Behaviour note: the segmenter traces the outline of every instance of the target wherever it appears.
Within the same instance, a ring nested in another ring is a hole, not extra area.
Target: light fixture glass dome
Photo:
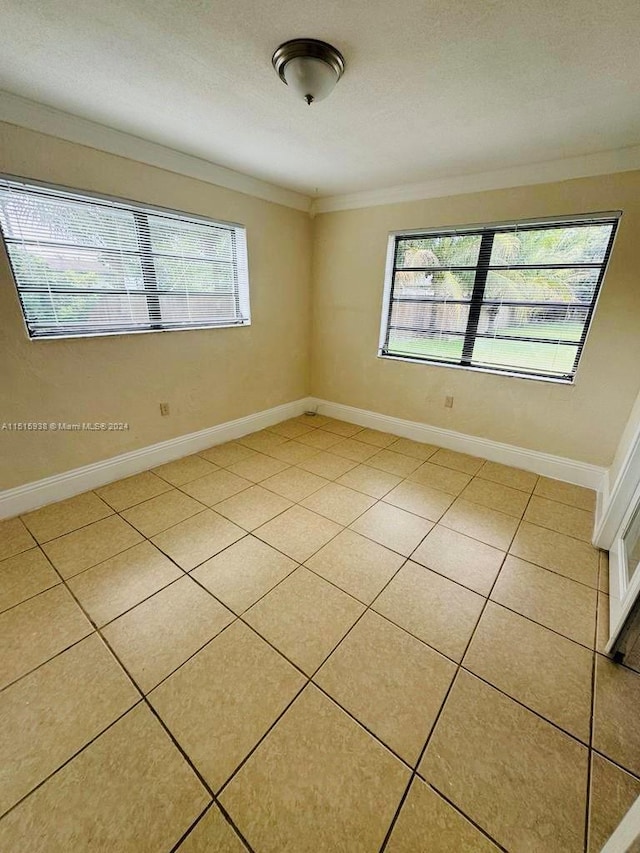
[[[272,63],[281,80],[310,105],[311,103],[322,100],[329,95],[344,72],[344,59],[338,50],[327,43],[313,39],[296,39],[284,43],[275,52],[272,58]]]

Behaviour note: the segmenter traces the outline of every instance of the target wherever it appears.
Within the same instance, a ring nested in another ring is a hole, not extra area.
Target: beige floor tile
[[[412,555],[412,560],[453,580],[484,596],[488,596],[505,557],[505,552],[442,525],[438,523]]]
[[[287,440],[284,436],[278,435],[265,429],[242,437],[236,441],[241,444],[261,453],[265,453],[283,443]]]
[[[149,471],[147,471],[107,485],[96,490],[97,494],[110,506],[118,512],[156,496],[170,489],[170,485],[166,481]]]
[[[60,583],[60,578],[39,548],[34,548],[4,560],[0,561],[0,612],[16,605]]]
[[[263,453],[260,453],[250,458],[237,463],[229,467],[229,472],[254,483],[260,482],[280,472],[286,470],[290,464],[274,458]]]
[[[471,455],[446,449],[440,449],[429,458],[432,463],[440,465],[472,475],[476,474],[485,462],[485,460]]]
[[[20,518],[10,518],[12,519],[0,520],[0,559],[4,559],[18,554],[33,547],[36,543]]]
[[[538,497],[534,495],[531,499],[523,517],[526,521],[569,535],[587,542],[591,541],[593,530],[593,513],[554,501]]]
[[[31,533],[39,543],[43,543],[96,521],[112,514],[112,509],[92,491],[40,508],[21,517]]]
[[[300,501],[330,482],[324,478],[295,467],[291,467],[261,482],[261,486],[294,502]]]
[[[375,498],[381,498],[402,481],[402,478],[396,475],[387,473],[365,465],[359,465],[344,474],[338,478],[337,482],[342,485],[349,487]]]
[[[463,662],[466,668],[581,740],[588,744],[590,735],[591,689],[593,653],[568,639],[492,602],[488,602],[476,629]]]
[[[204,510],[204,505],[178,490],[172,490],[149,500],[123,512],[122,516],[145,536],[150,537],[155,535]]]
[[[478,478],[474,478],[462,492],[460,498],[504,513],[520,519],[523,514],[529,499],[529,495],[517,489]]]
[[[383,449],[378,452],[367,460],[368,465],[382,471],[402,477],[406,477],[413,472],[420,466],[421,462],[414,458],[394,451],[390,449]]]
[[[373,609],[416,637],[456,661],[461,660],[480,615],[485,599],[473,592],[423,567],[409,561],[397,574],[372,605]]]
[[[289,419],[289,420],[282,422],[268,428],[269,431],[289,439],[295,439],[301,436],[309,433],[313,431],[313,427],[304,424],[295,419]]]
[[[195,499],[210,507],[250,487],[253,482],[227,470],[220,470],[182,486],[182,490]]]
[[[519,523],[518,519],[493,509],[458,498],[441,519],[442,525],[504,551],[508,550]]]
[[[298,853],[335,853],[340,850],[359,851],[378,851],[409,779],[409,770],[363,729],[313,686],[309,686],[282,718],[221,795],[221,802],[252,847],[262,853],[281,853],[286,850]]]
[[[375,447],[382,448],[387,447],[397,441],[398,437],[392,434],[368,428],[364,428],[357,436],[357,440],[371,445]]]
[[[184,570],[189,571],[243,537],[246,532],[213,510],[207,510],[184,521],[154,537],[152,541],[162,551],[166,554]]]
[[[361,426],[343,421],[338,420],[331,418],[327,418],[322,426],[325,431],[344,437],[351,437],[363,430]]]
[[[137,702],[141,696],[96,633],[81,641],[11,686],[0,694],[0,716],[3,722],[0,732],[0,761],[3,771],[0,775],[0,814],[10,808]]]
[[[326,450],[341,441],[342,437],[333,433],[327,432],[321,429],[318,429],[297,438],[299,442],[319,450]]]
[[[92,632],[93,628],[67,590],[61,584],[30,599],[0,615],[0,648],[2,652],[0,659],[0,689],[24,675]]]
[[[289,440],[268,451],[268,455],[283,462],[293,465],[313,457],[319,452],[317,449],[313,448],[294,440]]]
[[[250,531],[270,520],[293,505],[290,501],[257,485],[255,485],[215,505],[215,511],[232,521],[246,530]]]
[[[171,850],[211,799],[148,707],[139,704],[117,722],[9,814],[0,824],[0,847],[4,850],[43,853],[97,850],[115,852]]]
[[[182,575],[181,571],[156,548],[150,542],[146,541],[72,578],[67,583],[84,608],[97,625],[101,626],[115,618]]]
[[[609,636],[609,612],[610,604],[609,597],[606,593],[598,592],[597,613],[596,646],[596,650],[604,655]]]
[[[535,495],[563,503],[591,512],[595,511],[596,503],[596,492],[590,489],[545,477],[540,477],[534,490]]]
[[[105,627],[103,633],[105,638],[142,690],[147,693],[235,619],[234,615],[188,577],[183,577],[146,600]]]
[[[586,800],[588,750],[576,741],[539,717],[468,673],[461,671],[457,677],[420,765],[421,775],[507,850],[547,853],[551,850],[579,853],[583,848]]]
[[[482,467],[477,473],[477,477],[503,485],[518,489],[530,494],[533,490],[538,479],[538,475],[534,473],[495,462],[489,461],[485,461]]]
[[[342,706],[409,764],[415,765],[456,671],[455,665],[406,632],[369,610],[316,674],[314,680]]]
[[[392,451],[404,454],[424,462],[440,448],[436,446],[404,438],[399,438],[389,447]]]
[[[609,556],[607,551],[599,551],[599,564],[598,585],[598,589],[603,592],[609,593],[610,586],[609,583]]]
[[[430,462],[425,462],[409,475],[409,479],[420,484],[435,488],[450,494],[456,496],[466,487],[471,480],[471,478],[468,474],[438,465],[435,465]]]
[[[523,521],[518,530],[509,551],[514,555],[597,589],[599,551],[588,543],[560,533]]]
[[[588,853],[600,853],[603,846],[631,806],[640,795],[640,781],[614,765],[594,752],[591,761],[590,809],[588,837]],[[640,841],[636,841],[626,853],[640,853]]]
[[[509,486],[513,489],[518,489],[529,494],[533,491],[538,480],[538,475],[530,471],[525,471],[521,468],[514,468],[509,465],[504,465],[499,462],[490,462],[486,461],[475,476],[485,480],[489,480],[493,483],[499,483],[503,486]]]
[[[295,569],[297,565],[294,561],[252,536],[247,536],[197,568],[193,573],[193,577],[236,613],[240,614],[252,605]]]
[[[417,853],[422,850],[436,853],[497,853],[498,848],[459,812],[451,806],[420,779],[417,777],[413,780],[409,794],[403,805],[386,848],[386,853]]]
[[[370,604],[384,586],[403,563],[404,557],[350,530],[344,530],[307,561],[306,565],[318,574],[366,604]]]
[[[186,483],[211,473],[218,469],[218,466],[197,455],[191,455],[162,465],[153,469],[153,473],[159,476],[174,486],[180,486]]]
[[[152,704],[198,770],[214,790],[219,789],[283,711],[304,683],[304,678],[288,663],[245,625],[238,621],[200,651],[149,695]]]
[[[329,480],[334,480],[353,468],[356,467],[356,463],[350,460],[335,455],[329,452],[321,451],[313,457],[299,464],[301,469]]]
[[[365,609],[362,604],[306,569],[300,567],[244,614],[244,619],[269,642],[306,673],[311,675],[341,640]]]
[[[143,536],[119,516],[113,515],[46,543],[42,546],[44,551],[63,578],[68,578],[143,541]]]
[[[492,599],[540,624],[590,648],[594,646],[596,606],[596,591],[559,575],[514,557],[507,556],[491,595]]]
[[[348,525],[361,515],[375,503],[375,499],[342,485],[332,482],[323,487],[301,502],[303,506],[342,525]]]
[[[246,853],[247,849],[217,806],[214,804],[178,848],[179,853]]]
[[[300,506],[293,506],[280,515],[258,528],[254,532],[256,536],[301,564],[341,531],[342,527],[334,522]]]
[[[383,501],[433,521],[438,521],[454,500],[453,496],[433,488],[408,481],[403,481],[384,497]]]
[[[370,444],[362,442],[356,439],[344,439],[330,448],[332,453],[359,463],[363,463],[378,452],[379,448]]]
[[[351,525],[351,529],[405,556],[409,556],[433,526],[431,522],[416,515],[386,503],[378,502]]]
[[[505,556],[504,552],[445,527],[436,525],[412,555],[412,560],[487,597],[497,576]]]
[[[221,467],[227,467],[236,463],[250,458],[256,454],[257,451],[236,442],[233,441],[214,446],[199,453],[200,456],[214,464]]]
[[[640,674],[615,663],[600,655],[596,655],[596,667],[593,748],[636,775],[640,775],[640,716],[638,712],[640,705]]]

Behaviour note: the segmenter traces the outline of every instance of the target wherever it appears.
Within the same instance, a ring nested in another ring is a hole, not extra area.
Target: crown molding
[[[420,183],[397,186],[384,189],[330,196],[316,199],[311,204],[310,215],[329,212],[392,204],[521,186],[532,185],[634,170],[640,169],[640,145],[576,157],[519,166],[481,173],[440,178]]]
[[[310,210],[310,198],[301,194],[173,149],[48,106],[0,90],[0,120],[32,130],[157,167],[271,202],[306,212]]]
[[[107,126],[7,92],[0,91],[0,120],[5,122],[160,168],[268,201],[309,213],[312,217],[320,213],[354,209],[559,181],[640,169],[640,145],[576,157],[519,166],[487,172],[439,178],[424,182],[366,191],[315,198],[263,181],[259,179]]]

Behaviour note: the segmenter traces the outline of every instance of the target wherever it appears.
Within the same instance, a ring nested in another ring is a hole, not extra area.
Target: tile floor
[[[607,631],[607,559],[590,545],[595,494],[520,470],[326,418],[304,416],[0,524],[0,849],[7,852],[162,851],[406,853],[426,851],[597,851],[640,790],[640,674],[601,655]]]

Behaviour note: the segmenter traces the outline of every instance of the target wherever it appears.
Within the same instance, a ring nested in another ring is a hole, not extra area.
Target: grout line
[[[142,698],[139,698],[128,707],[113,720],[85,743],[53,770],[50,772],[25,794],[23,795],[5,811],[0,815],[0,819],[4,819],[8,815],[17,808],[28,798],[44,785],[54,776],[95,742],[103,735],[132,711],[143,703]]]
[[[215,800],[215,794],[200,772],[190,759],[171,731],[141,689],[109,642],[103,635],[100,629],[65,582],[67,590],[90,623],[115,660],[131,683],[145,705],[159,723],[173,744],[202,785],[207,793]],[[141,703],[139,701],[134,707]]]
[[[353,630],[358,623],[365,615],[369,611],[376,613],[379,617],[383,618],[390,623],[396,625],[393,621],[389,619],[382,614],[380,614],[373,609],[373,605],[382,593],[393,580],[396,576],[405,566],[410,557],[404,554],[401,555],[403,561],[399,567],[388,580],[370,604],[368,605],[361,601],[351,594],[309,567],[302,564],[298,564],[297,560],[294,561],[297,565],[258,599],[249,608],[246,608],[242,614],[237,614],[223,602],[215,596],[211,591],[190,574],[210,558],[220,555],[229,548],[246,538],[246,535],[255,535],[255,531],[260,528],[255,528],[254,531],[249,531],[239,539],[204,560],[199,565],[187,571],[177,564],[176,561],[167,555],[166,555],[171,562],[174,563],[177,567],[183,573],[182,576],[175,579],[158,590],[156,590],[140,602],[121,614],[120,614],[112,620],[110,620],[110,623],[106,623],[102,628],[121,617],[123,615],[158,594],[160,592],[185,576],[192,577],[192,580],[210,595],[216,601],[218,602],[237,618],[232,619],[232,622],[225,626],[185,660],[173,672],[166,676],[158,685],[156,685],[147,693],[151,692],[218,637],[220,634],[237,621],[241,622],[251,630],[254,631],[258,636],[287,661],[299,672],[302,672],[303,677],[305,678],[305,682],[284,710],[273,723],[258,742],[233,772],[229,778],[215,795],[213,792],[202,778],[185,753],[179,745],[167,725],[164,724],[159,715],[156,713],[147,698],[147,695],[139,687],[110,645],[102,635],[101,630],[86,612],[66,582],[78,576],[78,575],[71,576],[70,578],[66,579],[60,576],[60,572],[55,567],[53,567],[57,575],[61,577],[62,584],[65,586],[86,618],[88,618],[91,625],[93,626],[96,634],[97,633],[121,668],[133,684],[137,692],[143,697],[131,707],[136,707],[141,702],[144,702],[158,720],[170,739],[183,756],[185,760],[205,787],[205,788],[210,794],[212,798],[212,802],[203,811],[179,841],[174,849],[177,849],[177,847],[182,841],[193,829],[205,815],[212,808],[215,801],[217,807],[220,808],[225,818],[231,825],[241,839],[246,844],[246,841],[225,810],[220,807],[217,798],[241,769],[240,769],[254,752],[275,726],[282,718],[287,711],[309,684],[314,684],[314,687],[317,689],[330,699],[337,707],[340,707],[346,715],[366,731],[379,743],[383,745],[385,748],[398,758],[403,764],[405,766],[411,767],[374,734],[371,732],[355,717],[343,707],[320,686],[318,685],[313,680],[330,657],[333,655]],[[338,643],[334,646],[310,676],[300,670],[300,667],[299,667],[291,661],[278,649],[251,626],[241,617],[259,602],[267,596],[278,586],[289,578],[294,571],[297,571],[297,569],[303,567],[323,580],[325,582],[349,596],[365,608],[356,621],[351,626]],[[440,717],[443,712],[450,693],[459,675],[460,671],[471,672],[462,666],[462,661],[472,641],[488,602],[502,570],[502,567],[506,558],[506,554],[501,563],[501,567],[497,573],[496,576],[489,592],[484,601],[480,614],[471,633],[468,643],[466,645],[465,652],[460,662],[453,661],[457,668],[449,686],[449,688],[441,704],[436,718],[433,723],[425,743],[423,747],[414,768],[409,782],[398,808],[389,828],[381,849],[384,850],[410,788],[416,776],[419,776],[417,769],[435,730]],[[391,473],[369,464],[371,458],[381,451],[386,450],[398,453],[400,451],[393,451],[393,444],[397,443],[400,439],[397,438],[391,445],[385,447],[376,447],[376,451],[369,459],[357,463],[355,460],[347,460],[355,464],[349,469],[350,471],[361,465],[372,469],[379,472],[382,474]],[[28,673],[26,673],[18,679],[15,680],[14,683],[27,675],[30,674],[50,660],[87,638],[88,636],[92,636],[93,632],[91,632],[90,634],[86,635],[79,640],[71,644],[59,652],[47,659],[47,661],[44,661]],[[343,436],[331,432],[331,430],[324,430],[324,424],[321,424],[311,427],[312,430],[318,429],[329,432],[337,437],[338,441],[336,443],[341,441],[354,439],[357,440],[358,433],[361,432],[363,428],[360,428],[357,432],[349,436]],[[65,534],[62,534],[64,536],[85,528],[113,516],[115,513],[119,518],[123,518],[120,513],[130,509],[131,507],[124,508],[116,513],[114,512],[109,513],[109,515],[91,522]],[[400,454],[420,463],[414,471],[405,476],[395,475],[401,477],[399,485],[404,482],[412,482],[413,484],[415,481],[409,480],[413,473],[417,470],[427,461],[432,457],[427,457],[427,460],[418,460],[407,454]],[[373,498],[375,502],[371,507],[363,511],[362,515],[377,504],[376,503],[380,503],[380,501],[392,506],[396,506],[392,504],[388,504],[388,502],[384,501],[385,496],[388,495],[389,492],[386,492],[381,498],[369,495],[366,492],[361,492],[359,489],[353,489],[353,487],[346,486],[346,488],[351,488],[360,494],[364,494],[371,498]],[[337,533],[328,540],[315,553],[305,559],[305,563],[332,541],[344,530],[350,529],[350,525],[343,525],[338,522],[341,528]],[[423,640],[418,637],[416,637],[408,630],[398,625],[396,627],[410,635],[438,654],[450,660],[452,660],[437,649],[435,649]],[[537,716],[559,729],[561,731],[567,734],[565,731],[550,721],[547,720],[535,711],[512,697],[509,696],[508,698],[535,714]],[[279,474],[292,469],[304,471],[307,469],[299,467],[301,463],[287,463],[284,460],[277,460],[282,462],[288,466]],[[440,521],[446,512],[440,517],[440,520],[434,523],[430,519],[424,519],[423,516],[419,516],[417,513],[412,513],[410,510],[403,510],[416,517],[434,524],[429,532],[436,528],[435,527]],[[472,478],[469,481],[470,483],[477,477],[485,482],[495,482],[487,479],[486,477],[482,477],[481,474],[484,465],[475,474],[469,476]],[[239,494],[254,486],[261,486],[271,491],[268,486],[263,486],[263,481],[260,482],[249,482],[247,486],[241,490],[242,491],[235,494]],[[293,505],[302,505],[302,502],[325,486],[324,484],[318,487],[319,488],[310,493],[310,495],[306,495],[298,501],[293,501]],[[172,489],[186,494],[180,486],[175,486],[174,484],[168,484],[169,488],[159,494],[165,494]],[[515,536],[521,525],[524,517],[519,518],[516,531],[511,538],[508,548],[512,546]],[[320,453],[332,453],[331,447],[327,449],[313,448],[316,452],[314,456],[308,458],[312,459],[316,455]],[[453,803],[450,803],[453,808],[465,817],[465,819],[469,820],[474,826],[478,826]],[[475,673],[472,673],[474,677],[479,678],[481,681],[484,681],[499,692],[506,696],[508,695],[481,677],[477,676]],[[441,575],[451,582],[455,583],[462,588],[468,590],[469,588],[445,575]],[[288,437],[282,436],[283,442],[281,444],[284,444],[286,441],[295,441],[302,436]],[[533,497],[541,497],[540,495],[537,495],[534,492],[528,493],[527,507]],[[93,568],[117,555],[113,555],[102,562],[83,570],[84,571],[77,574],[83,574],[85,571],[88,571]],[[466,533],[460,533],[460,531],[454,531],[474,541],[482,542],[482,540],[477,540],[475,537],[471,537]],[[87,744],[64,763],[66,764],[79,754],[83,749],[85,749],[89,744]],[[202,511],[204,512],[207,509],[215,512],[215,506],[217,505],[209,506],[205,504]],[[398,552],[393,552],[393,549],[389,549],[388,546],[378,542],[376,540],[370,540],[377,544],[388,549],[397,555]],[[278,458],[270,456],[269,452],[266,451],[254,451],[274,459]],[[584,543],[584,540],[577,539],[577,537],[571,537],[570,534],[562,533],[560,534]],[[44,552],[42,545],[54,540],[47,540],[47,542],[45,543],[36,542],[36,546],[40,548]],[[581,509],[580,507],[573,507],[573,505],[561,502],[555,502],[575,509]],[[461,494],[458,494],[457,496],[449,496],[453,498],[452,504],[461,498]],[[422,543],[428,534],[423,537],[422,538],[412,553],[413,554]],[[541,624],[541,623],[536,623],[535,620],[530,619],[522,614],[517,614],[535,624]],[[146,502],[146,500],[152,500],[153,497],[158,497],[159,495],[157,495],[133,505],[134,507]],[[592,718],[593,718],[594,689],[593,689],[593,683],[592,683]],[[265,543],[271,548],[280,553],[284,553],[269,543]],[[227,466],[221,466],[213,462],[218,466],[216,470],[227,470]],[[145,536],[143,541],[149,541],[152,545],[157,548],[157,546],[152,542],[150,538]],[[183,483],[182,486],[187,486],[201,478],[197,478],[187,483]],[[329,479],[328,482],[336,483],[342,475],[337,478]],[[540,626],[549,630],[563,637],[565,636],[554,631],[546,626]],[[446,469],[456,471],[459,469],[449,468],[449,466],[439,466]],[[419,566],[427,571],[435,571],[425,566]],[[553,570],[546,569],[546,567],[539,567],[551,572],[559,575],[560,573],[553,572]],[[447,802],[450,802],[445,795],[440,794],[440,792],[437,793],[445,799]],[[44,590],[36,594],[36,596],[44,592],[51,590],[54,587],[50,587],[49,590]],[[603,756],[617,766],[621,766],[616,764],[617,763],[608,758],[608,756]],[[593,649],[590,650],[593,654],[594,666],[596,658]],[[589,758],[591,759],[591,753],[594,751],[591,749],[591,742],[590,742]],[[588,796],[587,796],[587,818],[589,812]],[[126,712],[117,719],[120,719],[132,709],[130,708]],[[232,441],[235,441],[241,444],[241,440],[244,436],[238,439]],[[505,607],[500,602],[492,602],[497,605]],[[91,744],[93,740],[97,739],[103,732],[94,737],[92,741],[90,741]],[[477,828],[489,837],[480,826]],[[332,454],[343,460],[344,457],[339,456],[339,454]],[[170,525],[166,530],[169,530],[177,525]],[[110,509],[112,509],[110,506],[103,498],[101,498]],[[507,486],[503,483],[495,483],[500,486]],[[288,559],[293,559],[287,553],[284,556],[288,557]],[[59,768],[50,775],[55,775],[60,768]],[[545,528],[544,525],[540,525],[544,529],[552,530],[551,528]],[[326,518],[319,513],[315,513],[322,518]],[[437,453],[437,449],[433,451],[432,456]],[[24,799],[34,791],[31,791],[25,796]],[[24,550],[29,550],[35,546],[31,546]],[[508,514],[503,514],[510,518],[513,518],[513,516],[509,516]],[[168,482],[161,477],[160,478],[163,482]],[[524,490],[517,490],[521,492],[527,494]],[[127,524],[130,524],[126,519],[123,519]],[[45,553],[45,558],[51,562]],[[195,500],[192,495],[187,496]],[[485,506],[484,504],[477,504],[478,506]],[[261,541],[259,536],[254,537]],[[553,531],[554,533],[560,533],[560,531]],[[579,581],[574,581],[575,582],[581,584],[582,582]],[[440,464],[432,461],[432,464]],[[179,524],[186,519],[183,519],[178,523]],[[161,549],[158,549],[161,553],[164,553]],[[572,578],[566,578],[567,580],[573,580]],[[626,768],[620,768],[627,772]],[[249,447],[248,445],[241,445],[245,447]],[[545,498],[546,500],[553,500],[553,499]],[[492,507],[485,507],[489,509],[493,509]],[[500,512],[499,510],[492,510],[496,512]],[[192,518],[199,513],[194,514],[194,516],[190,516]],[[266,430],[271,431],[267,426]],[[473,590],[470,591],[477,593],[477,591]],[[275,435],[280,435],[279,433],[274,433]],[[312,447],[311,445],[304,445],[305,446]],[[200,455],[200,454],[190,454],[190,455]],[[355,523],[355,520],[350,523],[352,524]],[[568,638],[572,642],[577,642]],[[304,433],[309,436],[310,433]],[[539,480],[536,481],[536,487]],[[153,535],[155,536],[159,534],[155,533]],[[589,795],[589,792],[587,788],[587,794]],[[121,551],[120,554],[124,553],[124,551]],[[389,490],[390,492],[395,486]],[[440,574],[439,572],[435,572],[436,574]],[[438,790],[431,786],[434,790]],[[151,468],[151,473],[154,473]],[[443,492],[443,494],[448,494],[448,493]],[[630,670],[635,673],[635,670]],[[304,442],[297,442],[301,444]],[[179,460],[172,460],[172,461],[179,461]],[[345,485],[340,483],[338,485]],[[54,537],[56,539],[61,537]],[[307,473],[313,473],[313,472],[307,472]],[[210,476],[210,475],[204,475],[204,476]],[[432,486],[430,488],[436,488]],[[443,491],[438,489],[437,491]],[[280,494],[276,492],[274,494]],[[288,501],[290,498],[286,498]],[[399,509],[403,509],[401,506]],[[285,513],[287,510],[283,510]],[[279,516],[273,516],[275,518]],[[142,544],[137,542],[136,544]],[[481,543],[487,545],[487,543]],[[490,546],[495,548],[496,546]],[[131,549],[125,549],[126,551]],[[497,550],[503,550],[498,548]],[[504,608],[510,610],[510,608]],[[511,611],[517,613],[517,611]],[[590,741],[591,741],[591,735],[590,735]],[[589,761],[589,767],[590,767],[590,761]],[[248,448],[253,450],[253,448]],[[159,475],[154,475],[159,477]],[[281,495],[278,496],[285,497]],[[314,510],[309,510],[315,512]],[[368,539],[369,537],[364,537]],[[562,575],[559,576],[566,577]],[[585,584],[582,585],[589,586]],[[573,735],[568,735],[574,737]],[[633,776],[634,774],[629,774]],[[587,784],[588,784],[588,779],[587,779]],[[220,504],[222,501],[219,501]],[[283,514],[279,513],[278,515]],[[444,528],[446,525],[443,525]],[[590,589],[593,589],[591,586]],[[10,685],[5,686],[9,687]],[[111,723],[112,726],[114,723]],[[303,508],[307,509],[306,507]],[[268,520],[271,521],[272,519]]]
[[[441,791],[432,783],[425,780],[419,775],[419,780],[429,787],[462,817],[471,824],[486,838],[501,851],[505,853],[510,853],[507,849],[497,842],[488,832],[465,813],[445,794]]]

